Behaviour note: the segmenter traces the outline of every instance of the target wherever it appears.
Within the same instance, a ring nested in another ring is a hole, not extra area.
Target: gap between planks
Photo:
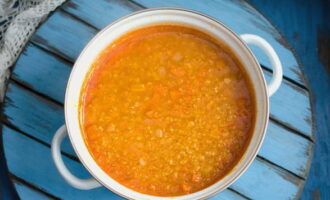
[[[11,173],[9,173],[9,176],[11,180],[14,184],[17,183],[22,185],[28,188],[29,188],[29,189],[41,194],[42,195],[46,196],[48,198],[56,200],[58,200],[61,198],[54,196],[54,195],[47,192],[46,192],[40,188],[31,183],[26,181],[23,179],[22,179]]]
[[[5,125],[10,128],[23,135],[43,145],[49,148],[51,148],[51,144],[50,144],[35,137],[27,133],[26,133],[18,128],[14,125],[9,122],[8,120],[4,119],[1,120],[1,121],[3,125]],[[61,151],[62,154],[74,161],[81,163],[78,157],[72,155],[63,151]]]

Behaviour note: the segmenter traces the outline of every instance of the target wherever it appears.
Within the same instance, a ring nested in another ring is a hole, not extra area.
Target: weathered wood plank
[[[65,90],[62,88],[66,88],[66,84],[70,74],[71,68],[71,64],[60,58],[46,52],[37,47],[30,43],[26,47],[22,53],[16,64],[12,74],[12,78],[17,81],[24,85],[25,85],[34,90],[50,97],[59,102],[63,102],[64,100]]]
[[[309,98],[309,94],[306,90],[302,89],[294,84],[290,83],[289,81],[283,80],[282,84],[278,90],[274,95],[270,97],[270,116],[276,120],[289,127],[294,129],[303,134],[311,138],[313,137],[312,128],[312,118],[310,105]],[[263,70],[266,80],[270,81],[271,77],[271,73],[267,72],[268,71]]]
[[[19,194],[20,198],[26,200],[48,200],[53,199],[41,193],[26,186],[21,183],[14,181],[14,185],[18,194]]]
[[[250,198],[255,199],[279,200],[280,199],[294,199],[300,187],[303,185],[304,181],[298,179],[292,175],[288,174],[284,171],[280,169],[274,169],[274,167],[269,164],[265,162],[261,162],[257,158],[252,164],[250,168],[233,184],[231,188],[238,191],[243,194]]]
[[[94,189],[96,190],[86,191],[75,189],[66,183],[62,178],[56,169],[51,157],[51,153],[49,148],[5,126],[4,127],[3,132],[5,152],[9,169],[12,174],[31,183],[45,191],[51,194],[53,194],[60,198],[67,199],[95,199],[96,196],[99,199],[123,199],[104,188]],[[64,156],[64,160],[70,170],[79,177],[84,178],[90,177],[89,173],[84,168],[81,164]]]
[[[264,142],[258,154],[259,156],[272,162],[299,176],[306,178],[308,174],[308,167],[312,153],[313,143],[298,135],[293,133],[271,121],[270,120]]]
[[[5,126],[4,127],[3,132],[5,151],[10,172],[23,179],[39,187],[50,194],[55,194],[57,197],[65,199],[110,199],[114,200],[117,199],[123,199],[103,187],[87,191],[75,189],[67,184],[58,173],[51,158],[51,153],[49,148]],[[86,178],[90,176],[81,164],[64,156],[64,161],[70,170],[76,175],[82,178]],[[243,200],[243,197],[229,190],[228,190],[213,198],[216,199]],[[36,200],[40,198],[32,198]]]
[[[142,9],[141,7],[130,1],[126,0],[98,0],[97,2],[88,0],[70,0],[60,8],[84,21],[94,26],[99,29],[103,28],[107,25],[116,20],[135,11]],[[95,17],[95,13],[97,13],[99,17]]]
[[[304,74],[308,81],[311,92],[311,103],[314,115],[314,132],[316,144],[315,143],[314,154],[309,175],[300,198],[301,200],[320,199],[330,199],[330,155],[329,151],[330,147],[330,72],[330,61],[329,57],[330,47],[330,25],[329,21],[330,17],[330,2],[325,0],[316,2],[311,0],[307,1],[294,0],[290,1],[267,1],[251,0],[256,7],[260,9],[282,32],[288,41],[295,50],[300,61],[304,69]]]
[[[209,200],[245,200],[248,199],[240,195],[235,192],[232,191],[228,189],[221,192],[221,193],[214,196],[208,199]]]
[[[72,61],[76,59],[80,52],[90,39],[96,34],[97,30],[75,19],[71,16],[67,14],[62,11],[56,11],[47,21],[47,22],[41,25],[33,36],[32,35],[31,41],[36,43],[41,46],[63,57]]]
[[[11,82],[8,86],[4,108],[4,120],[19,130],[24,132],[37,139],[46,143],[50,144],[52,137],[55,132],[64,122],[63,107],[49,101],[47,101],[39,96],[20,87],[15,85]],[[64,151],[72,155],[75,155],[70,143],[67,141],[65,141],[62,147]]]
[[[268,40],[277,51],[284,65],[284,75],[297,82],[303,85],[305,84],[302,79],[302,75],[295,58],[290,49],[274,27],[260,14],[244,1],[221,1],[213,0],[206,3],[202,1],[194,1],[184,0],[179,1],[173,0],[165,1],[159,0],[153,1],[141,0],[137,0],[137,2],[147,7],[178,7],[196,10],[207,14],[221,21],[239,34],[246,33],[251,33],[259,35]],[[94,1],[82,0],[84,1],[73,0],[64,5],[63,9],[79,18],[100,29],[104,27],[120,17],[130,13],[130,12],[143,9],[130,1],[110,0],[100,0],[95,3]],[[264,66],[270,66],[268,60],[263,53],[263,52],[256,48],[252,47],[254,52]],[[95,17],[96,12],[100,17]]]
[[[36,91],[50,97],[55,100],[63,103],[67,78],[70,72],[72,64],[46,52],[33,45],[29,45],[23,52],[23,53],[18,60],[13,72],[13,77],[14,79],[27,85]],[[270,102],[270,115],[275,119],[309,137],[313,136],[312,135],[311,116],[309,100],[307,91],[300,88],[289,82],[284,80],[283,84],[275,95],[271,97]],[[270,73],[264,70],[267,80],[271,77]]]
[[[64,122],[63,109],[62,105],[55,104],[28,91],[15,84],[10,83],[4,107],[4,113],[8,123],[14,126],[18,129],[44,142],[49,144],[56,129]],[[271,121],[267,133],[266,139],[259,155],[264,158],[300,176],[305,177],[306,173],[306,166],[309,159],[311,143],[306,139],[286,130],[280,126]],[[63,148],[63,151],[74,156],[75,155],[70,144],[66,143]],[[286,150],[290,144],[290,151]]]

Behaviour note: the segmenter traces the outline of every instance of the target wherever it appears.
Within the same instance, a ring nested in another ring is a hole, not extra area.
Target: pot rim
[[[134,12],[118,19],[108,25],[97,33],[86,45],[76,60],[67,83],[65,98],[65,121],[70,141],[74,150],[82,164],[95,179],[108,189],[118,195],[128,199],[133,199],[131,196],[115,189],[98,177],[98,176],[85,161],[74,141],[73,137],[74,131],[70,126],[70,120],[68,116],[69,109],[72,109],[72,105],[68,105],[70,95],[69,93],[72,83],[72,79],[75,73],[78,68],[77,63],[84,55],[86,51],[104,32],[118,23],[133,16],[148,12],[161,11],[173,11],[186,12],[203,17],[214,22],[229,31],[232,37],[239,40],[242,47],[249,55],[255,67],[262,79],[261,86],[262,84],[263,91],[254,91],[255,97],[257,92],[259,92],[263,94],[265,102],[264,109],[263,107],[265,113],[263,114],[266,118],[260,131],[261,136],[257,142],[257,146],[253,150],[248,160],[246,154],[249,147],[251,146],[252,138],[256,131],[254,127],[252,136],[246,149],[239,161],[226,175],[216,182],[205,188],[196,192],[185,195],[177,196],[155,196],[142,193],[133,190],[129,188],[128,189],[145,196],[149,199],[175,199],[179,198],[186,199],[192,199],[188,197],[201,192],[202,192],[214,185],[215,185],[238,169],[237,166],[243,161],[245,161],[243,166],[239,168],[239,170],[236,175],[219,187],[206,194],[202,194],[197,197],[197,199],[203,199],[208,198],[226,189],[232,184],[245,172],[255,159],[264,139],[269,119],[269,97],[267,89],[267,84],[263,73],[259,63],[249,47],[247,45],[237,34],[221,22],[211,17],[200,12],[188,9],[171,7],[160,7],[156,8],[150,8]],[[127,188],[127,187],[119,183],[108,175],[108,177],[124,187]],[[81,128],[78,133],[83,137]],[[257,83],[251,81],[253,86]],[[82,82],[80,85],[79,89],[81,89]],[[97,166],[98,165],[94,159],[93,159]],[[254,123],[257,123],[256,119]]]

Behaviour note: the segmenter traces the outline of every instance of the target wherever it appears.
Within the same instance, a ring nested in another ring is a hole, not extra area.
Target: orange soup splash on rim
[[[99,166],[112,178],[121,184],[138,192],[156,196],[177,196],[192,193],[203,189],[213,184],[229,173],[242,157],[249,142],[254,128],[255,108],[255,101],[252,87],[242,65],[231,50],[227,46],[201,31],[192,28],[176,25],[158,25],[135,30],[121,37],[107,47],[96,59],[85,81],[80,97],[80,124],[88,150]]]

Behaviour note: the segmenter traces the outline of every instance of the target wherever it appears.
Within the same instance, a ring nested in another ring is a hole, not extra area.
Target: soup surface
[[[240,63],[231,50],[204,33],[191,28],[174,25],[157,25],[136,30],[123,36],[108,46],[95,61],[81,91],[80,118],[85,141],[91,154],[100,167],[111,177],[120,183],[136,191],[147,194],[159,196],[171,196],[182,195],[195,192],[205,188],[216,182],[229,172],[242,156],[248,144],[254,125],[254,95],[247,77]]]

